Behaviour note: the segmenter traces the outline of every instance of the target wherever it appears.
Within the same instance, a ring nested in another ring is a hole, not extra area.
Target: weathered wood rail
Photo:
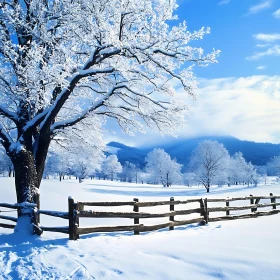
[[[266,216],[280,213],[280,209],[276,209],[280,202],[275,202],[280,196],[274,196],[272,193],[268,196],[253,196],[226,198],[199,198],[183,200],[176,200],[172,197],[167,201],[140,202],[136,197],[133,201],[119,202],[75,202],[72,197],[68,197],[68,212],[53,211],[47,210],[40,210],[36,211],[36,215],[46,215],[69,220],[68,226],[60,227],[51,227],[39,226],[43,231],[58,232],[68,234],[70,240],[75,240],[79,238],[79,235],[91,233],[102,232],[133,231],[135,235],[143,232],[157,230],[165,228],[172,230],[177,226],[199,223],[203,225],[209,222],[229,220],[253,218],[261,216]],[[80,227],[80,218],[116,218],[133,219],[133,224],[113,226],[100,226]],[[128,206],[133,207],[131,212],[127,211],[101,211],[85,210],[84,207],[117,207]],[[169,211],[163,211],[160,213],[150,213],[140,211],[140,208],[153,207],[158,206],[169,206]],[[166,222],[153,225],[145,225],[142,219],[154,219],[157,218],[169,218]],[[28,206],[16,204],[0,203],[1,208],[17,209]],[[175,220],[175,217],[186,216],[192,214],[199,214],[199,216],[181,220]],[[17,222],[17,218],[9,216],[0,215],[0,219],[8,220],[13,222]],[[15,224],[0,223],[0,227],[9,228],[14,228]],[[236,201],[248,201],[247,205],[231,205]],[[210,217],[210,213],[214,213],[225,212],[224,216]],[[188,206],[188,209],[180,210],[175,208],[176,205],[183,205]],[[242,213],[236,214],[236,211],[245,211],[249,209],[249,213]],[[270,208],[269,210],[263,211],[258,211],[258,208]],[[35,207],[35,205],[30,204],[28,207]],[[225,206],[221,206],[220,203],[225,203]]]

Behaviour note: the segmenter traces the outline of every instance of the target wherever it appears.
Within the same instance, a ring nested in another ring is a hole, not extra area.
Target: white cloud
[[[257,40],[265,42],[265,44],[257,44],[256,46],[259,48],[265,48],[266,50],[260,52],[256,52],[252,55],[245,58],[248,60],[257,60],[263,57],[270,56],[280,56],[280,45],[276,44],[275,43],[275,42],[280,40],[280,33],[273,33],[269,34],[261,33],[257,33],[259,34],[254,34],[253,37]]]
[[[201,134],[216,134],[231,135],[241,139],[259,141],[280,142],[280,138],[276,139],[274,134],[279,131],[280,113],[280,76],[254,76],[245,78],[234,78],[206,80],[201,83],[199,101],[195,104],[189,119],[190,123],[189,129]]]
[[[188,123],[186,127],[178,127],[178,137],[191,137],[207,135],[229,135],[234,136],[240,139],[262,142],[267,142],[280,143],[279,122],[280,124],[280,76],[273,76],[259,75],[243,78],[204,79],[200,81],[198,101],[192,102],[192,110],[188,117]],[[163,138],[160,135],[150,131],[145,135],[137,135],[134,137],[118,138],[118,140],[129,144],[140,145],[147,143],[158,143],[171,138],[167,137]],[[186,98],[185,93],[181,90],[177,90],[178,99]]]
[[[267,48],[273,45],[269,44],[257,44],[256,47],[261,48]]]
[[[273,13],[273,16],[278,19],[280,19],[280,9],[279,9],[277,10]]]
[[[262,65],[261,66],[257,66],[256,69],[258,70],[262,70],[266,69],[266,66]]]
[[[258,33],[259,34],[254,34],[253,37],[258,40],[268,42],[274,42],[280,40],[280,33],[274,33],[270,34]]]
[[[265,0],[258,4],[250,7],[248,11],[247,15],[254,14],[261,12],[263,10],[270,8],[272,5],[272,1],[270,0]]]
[[[218,5],[223,5],[227,4],[232,0],[223,0],[219,2]]]
[[[248,60],[257,60],[263,57],[270,56],[280,56],[280,45],[275,45],[262,52],[257,52],[253,54],[253,55],[246,58]]]

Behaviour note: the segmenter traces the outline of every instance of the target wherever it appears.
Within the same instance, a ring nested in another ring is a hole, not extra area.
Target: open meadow
[[[279,234],[280,224],[280,214],[252,219],[217,222],[212,222],[205,226],[200,226],[196,224],[175,227],[174,232],[167,229],[144,233],[134,236],[132,232],[104,233],[98,233],[83,235],[76,241],[69,241],[67,235],[58,233],[44,232],[41,237],[31,237],[29,241],[23,240],[9,229],[0,228],[0,279],[171,279],[210,280],[214,279],[237,280],[264,279],[279,280],[280,274],[280,238]],[[65,180],[60,183],[57,179],[43,180],[41,188],[41,209],[48,210],[67,211],[68,196],[72,196],[78,201],[131,201],[136,197],[141,201],[151,201],[168,200],[172,195],[176,199],[199,198],[224,198],[238,196],[280,194],[280,187],[275,178],[269,178],[267,185],[261,184],[257,187],[237,186],[212,187],[209,194],[201,187],[173,186],[167,189],[161,186],[145,185],[97,180],[86,180],[81,185],[75,180]],[[12,178],[0,178],[1,202],[15,203],[16,199]],[[91,219],[82,219],[82,225],[125,225],[134,223],[128,219]],[[41,224],[45,226],[67,226],[67,221],[53,217],[41,216]],[[153,209],[145,209],[146,212],[166,210],[168,206],[160,206]],[[124,206],[121,210],[132,211],[132,206]],[[145,220],[145,224],[152,224],[154,219]],[[2,214],[14,215],[16,211]],[[160,218],[164,222],[167,218]],[[175,209],[180,209],[176,204]]]

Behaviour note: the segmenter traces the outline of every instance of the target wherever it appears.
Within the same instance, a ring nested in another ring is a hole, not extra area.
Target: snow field
[[[211,280],[215,279],[236,280],[245,279],[264,280],[269,279],[280,280],[280,238],[278,233],[280,228],[280,215],[242,220],[210,223],[206,226],[191,225],[175,227],[175,231],[162,230],[145,233],[135,237],[132,233],[100,233],[84,235],[77,241],[69,241],[67,235],[45,232],[40,238],[32,237],[28,240],[24,240],[15,234],[11,234],[12,230],[0,228],[0,279],[133,279],[150,279]],[[173,186],[169,189],[158,186],[140,185],[106,181],[88,180],[81,184],[74,180],[66,180],[62,182],[53,179],[43,181],[41,188],[41,201],[42,209],[49,210],[67,211],[67,200],[70,195],[81,201],[131,201],[135,197],[142,201],[168,200],[172,195],[177,199],[184,199],[192,197],[229,197],[250,195],[267,195],[271,192],[276,195],[280,195],[280,185],[270,183],[266,186],[262,185],[254,188],[244,186],[224,187],[213,187],[208,195],[203,187],[195,187]],[[1,202],[15,203],[13,180],[9,178],[0,178]],[[134,220],[124,219],[91,219],[81,218],[82,226],[91,225],[132,224]],[[44,226],[67,225],[67,220],[41,215],[41,222]],[[140,208],[144,212],[160,212],[169,210],[169,206]],[[161,219],[139,219],[146,224],[159,223]],[[113,211],[132,211],[132,206],[126,207],[114,207]],[[89,207],[85,209],[97,209],[97,207]],[[175,205],[175,209],[179,209],[179,205]],[[164,223],[169,219],[163,218]],[[107,207],[103,211],[110,211]]]

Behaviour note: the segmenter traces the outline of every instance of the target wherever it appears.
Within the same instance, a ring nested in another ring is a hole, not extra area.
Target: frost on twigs
[[[49,148],[51,142],[72,150],[79,146],[91,146],[96,150],[90,153],[82,151],[81,162],[75,167],[81,179],[87,174],[85,160],[98,154],[104,145],[102,138],[103,125],[108,119],[112,119],[128,133],[133,134],[138,131],[144,132],[147,126],[166,134],[172,134],[175,128],[185,121],[185,115],[188,110],[185,97],[178,100],[174,84],[185,92],[187,96],[195,96],[197,84],[194,73],[194,65],[203,66],[214,63],[219,52],[215,50],[206,55],[201,48],[192,46],[192,41],[201,39],[211,31],[207,27],[194,32],[189,32],[185,22],[175,26],[178,17],[173,13],[177,6],[176,1],[149,0],[113,1],[93,0],[70,1],[66,0],[54,1],[31,0],[27,1],[0,1],[0,141],[15,166],[18,197],[24,197],[25,185],[32,185],[39,189]],[[26,168],[21,168],[20,161],[26,162]],[[168,25],[173,21],[172,27]]]
[[[45,126],[49,118],[57,120],[52,124],[52,132],[74,125],[86,117],[108,117],[116,119],[126,131],[141,130],[143,125],[155,126],[167,134],[172,125],[187,108],[173,102],[168,85],[172,80],[179,81],[183,89],[190,95],[195,95],[196,84],[191,65],[206,65],[215,62],[219,50],[206,55],[201,48],[191,46],[191,41],[201,39],[211,31],[208,27],[192,32],[188,31],[186,22],[170,28],[167,22],[178,18],[173,12],[177,6],[175,1],[124,1],[114,0],[107,3],[103,1],[49,1],[32,0],[27,2],[21,1],[1,3],[0,77],[1,99],[0,115],[15,122],[20,117],[25,123],[25,129],[41,124],[41,129]],[[24,113],[25,108],[30,112],[28,118]],[[16,137],[16,131],[9,136]]]

